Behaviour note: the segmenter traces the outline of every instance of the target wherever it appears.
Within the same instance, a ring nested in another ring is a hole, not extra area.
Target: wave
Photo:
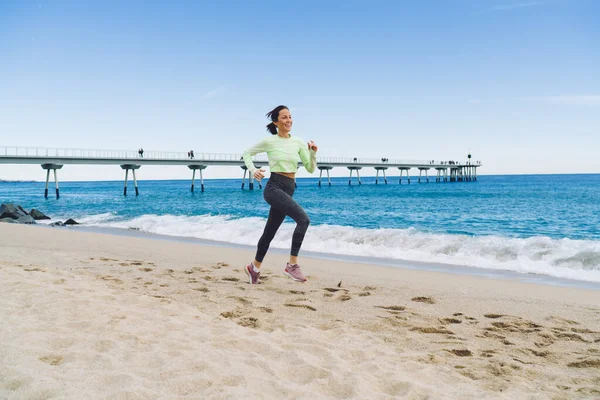
[[[405,229],[371,229],[332,225],[312,225],[302,245],[304,250],[322,253],[450,264],[480,268],[504,270],[595,282],[600,282],[600,241],[588,240],[554,239],[544,236],[525,238],[515,238],[496,236],[472,236],[456,234],[428,233],[411,228]],[[89,226],[134,229],[145,232],[178,237],[189,237],[238,244],[255,246],[262,233],[266,219],[262,218],[236,218],[225,215],[178,216],[170,215],[145,215],[126,220],[109,213],[81,218],[77,221]],[[284,223],[273,240],[271,247],[284,249],[289,248],[294,228],[294,223]]]

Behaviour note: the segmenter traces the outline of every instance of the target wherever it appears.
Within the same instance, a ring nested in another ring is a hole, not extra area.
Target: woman
[[[265,169],[257,169],[252,162],[252,156],[261,153],[266,152],[268,156],[271,175],[264,190],[264,198],[271,206],[268,218],[263,234],[258,242],[256,255],[254,261],[244,267],[251,284],[260,284],[260,267],[271,242],[286,216],[290,216],[297,224],[292,237],[291,255],[283,274],[296,281],[303,282],[307,281],[298,264],[298,256],[301,245],[310,221],[308,215],[292,198],[295,188],[295,174],[297,170],[299,156],[306,170],[311,173],[315,171],[317,146],[312,140],[307,144],[301,139],[290,134],[292,127],[292,116],[287,106],[280,105],[265,115],[273,121],[267,125],[267,129],[272,135],[244,152],[243,159],[250,173],[255,179],[260,180],[264,177]]]

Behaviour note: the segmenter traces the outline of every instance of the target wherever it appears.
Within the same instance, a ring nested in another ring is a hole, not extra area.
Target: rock
[[[18,219],[19,217],[28,215],[27,211],[24,210],[20,205],[16,205],[10,203],[6,204],[2,204],[0,207],[0,219],[7,218]]]
[[[78,225],[79,223],[74,220],[70,218],[68,220],[64,222],[64,225]]]
[[[2,218],[1,220],[0,218],[0,222],[9,223],[18,223],[17,221],[11,218]]]
[[[13,220],[16,222],[22,224],[34,224],[36,223],[34,218],[29,215],[25,215]]]
[[[58,222],[54,222],[49,225],[51,226],[64,226],[64,223],[61,221],[56,221]]]
[[[29,213],[30,216],[34,218],[33,219],[37,220],[41,220],[52,219],[40,211],[36,209],[32,209]]]

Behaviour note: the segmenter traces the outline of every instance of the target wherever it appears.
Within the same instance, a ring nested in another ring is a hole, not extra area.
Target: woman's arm
[[[316,150],[312,149],[309,150],[308,144],[302,142],[300,148],[299,154],[301,160],[304,167],[309,173],[313,173],[317,166],[316,154]]]
[[[246,166],[251,175],[249,176],[254,176],[257,169],[254,165],[252,160],[252,156],[261,153],[266,152],[267,148],[267,139],[261,141],[254,146],[249,149],[245,150],[243,154],[243,159]]]

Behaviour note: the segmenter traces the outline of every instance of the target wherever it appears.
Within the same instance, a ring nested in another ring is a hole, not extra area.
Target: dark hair
[[[273,123],[278,121],[279,114],[281,110],[285,110],[283,109],[289,110],[288,106],[283,105],[279,105],[271,111],[269,111],[266,115],[266,117],[271,119],[272,122],[267,125],[267,129],[272,135],[276,135],[278,133],[276,125]]]

